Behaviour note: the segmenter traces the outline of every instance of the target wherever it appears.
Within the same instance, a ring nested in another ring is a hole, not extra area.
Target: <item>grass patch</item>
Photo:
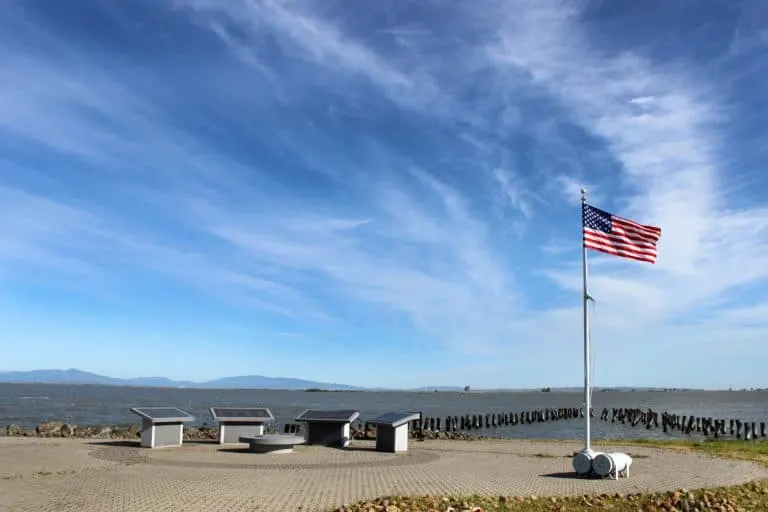
[[[598,446],[603,445],[607,446],[614,445],[654,447],[699,452],[715,456],[721,456],[756,462],[768,465],[768,442],[759,440],[752,440],[748,441],[728,439],[682,440],[656,440],[638,439],[627,441],[602,441],[595,444]]]
[[[719,510],[734,511],[763,511],[768,509],[768,485],[755,483],[736,487],[710,489],[698,491],[681,491],[651,494],[605,494],[593,496],[557,497],[542,498],[534,496],[524,497],[444,496],[402,497],[388,497],[339,508],[334,510],[349,512],[519,512],[588,512],[596,510],[609,510],[617,512],[696,510],[703,512]]]
[[[712,510],[735,511],[768,511],[768,480],[729,487],[723,487],[690,491],[682,490],[671,492],[643,494],[609,494],[563,497],[507,496],[492,497],[484,496],[391,496],[340,507],[332,510],[348,512],[556,512],[606,510],[618,512],[696,510],[703,512]],[[656,447],[704,453],[709,455],[733,458],[761,463],[768,466],[768,442],[735,440],[620,440],[595,443],[597,447],[611,445]],[[546,454],[536,454],[535,457],[550,457]]]

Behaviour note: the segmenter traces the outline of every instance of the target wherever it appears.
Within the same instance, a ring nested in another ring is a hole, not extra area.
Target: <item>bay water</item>
[[[214,406],[267,407],[271,409],[279,425],[292,422],[302,410],[311,408],[352,409],[360,411],[362,422],[389,411],[421,411],[425,417],[439,417],[494,413],[510,413],[551,408],[581,407],[584,396],[579,392],[503,391],[485,392],[419,391],[354,391],[332,392],[316,391],[123,387],[87,385],[35,384],[0,384],[0,428],[13,423],[29,429],[44,421],[62,421],[77,425],[95,425],[138,424],[139,418],[128,410],[135,406],[163,406],[178,407],[195,416],[197,425],[215,425],[207,408]],[[598,420],[603,407],[643,408],[679,414],[757,422],[768,421],[768,390],[755,391],[594,391],[593,396],[594,417],[592,430],[594,439],[681,437],[681,432],[663,433],[660,427],[647,430],[642,425],[632,426]],[[583,435],[584,419],[572,419],[530,424],[511,425],[472,431],[476,433],[497,437],[551,439],[580,439]]]

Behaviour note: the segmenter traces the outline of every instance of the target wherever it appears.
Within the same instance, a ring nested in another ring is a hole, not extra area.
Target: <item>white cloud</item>
[[[768,327],[768,303],[762,303],[747,307],[727,309],[718,314],[715,318],[718,323],[729,325],[754,326],[757,327]]]
[[[427,109],[433,107],[435,102],[440,101],[438,88],[431,82],[431,77],[413,71],[405,72],[359,42],[354,41],[328,20],[322,19],[295,2],[284,2],[269,0],[251,2],[239,0],[225,3],[203,0],[179,0],[175,4],[183,5],[204,16],[205,21],[237,55],[249,61],[257,61],[254,55],[266,29],[279,36],[279,40],[289,54],[295,54],[323,69],[338,73],[349,78],[363,77],[380,90],[393,102],[414,109]],[[226,22],[238,27],[241,34],[245,34],[246,43],[235,41],[218,20],[222,14]],[[337,73],[333,86],[338,86],[341,81]]]
[[[70,248],[82,248],[81,241],[83,237],[88,237],[94,233],[94,218],[89,214],[64,204],[7,187],[0,186],[0,201],[9,212],[13,212],[13,221],[5,222],[0,225],[0,257],[6,264],[47,267],[58,270],[83,274],[92,270],[81,259],[82,254]],[[8,266],[3,270],[8,271]]]
[[[556,96],[578,124],[604,140],[622,167],[622,190],[611,196],[614,213],[663,227],[658,264],[650,270],[629,262],[616,262],[600,269],[601,274],[592,278],[593,293],[610,301],[607,309],[620,317],[622,310],[633,313],[620,324],[636,333],[645,323],[661,329],[674,316],[693,312],[698,305],[741,284],[766,280],[768,269],[759,255],[768,253],[767,210],[759,208],[737,212],[727,209],[735,198],[724,195],[722,183],[729,175],[719,156],[726,150],[721,133],[727,125],[717,88],[696,81],[693,69],[654,66],[643,57],[629,53],[611,55],[591,49],[588,36],[579,24],[577,10],[546,2],[522,2],[502,21],[498,43],[488,51],[497,66],[523,69],[540,85]],[[559,178],[570,197],[579,184],[571,178]],[[715,344],[724,340],[708,338]]]
[[[581,200],[582,190],[586,190],[588,197],[588,202],[595,204],[599,202],[599,196],[595,196],[594,187],[588,185],[572,177],[565,175],[558,175],[555,180],[556,186],[566,202],[571,205],[577,205],[581,204]]]
[[[426,121],[441,158],[412,159],[406,144],[378,142],[347,157],[346,146],[316,127],[307,138],[278,116],[257,120],[270,126],[263,143],[289,148],[290,157],[332,179],[337,197],[320,185],[304,200],[301,190],[275,184],[294,169],[278,161],[265,170],[223,154],[222,149],[166,122],[150,91],[144,95],[86,58],[12,57],[0,71],[0,128],[64,156],[73,155],[90,165],[109,162],[119,199],[133,202],[133,214],[80,191],[48,197],[19,185],[0,188],[0,199],[19,220],[0,227],[0,260],[7,273],[31,274],[30,268],[98,276],[106,286],[119,286],[122,267],[147,271],[231,301],[291,319],[310,337],[313,325],[353,323],[333,310],[333,303],[383,312],[383,318],[405,317],[430,338],[464,355],[508,356],[512,365],[571,366],[578,382],[580,341],[580,273],[576,218],[561,227],[541,206],[578,215],[579,188],[588,188],[590,201],[619,214],[663,227],[659,261],[656,267],[591,255],[591,294],[596,298],[595,337],[604,369],[610,356],[650,361],[653,353],[679,341],[676,356],[684,356],[683,347],[712,350],[736,333],[749,341],[766,334],[763,305],[722,306],[722,297],[768,278],[768,209],[734,209],[734,198],[722,192],[730,171],[721,160],[728,122],[718,88],[698,81],[693,67],[660,67],[638,54],[597,52],[579,19],[577,5],[537,1],[491,3],[459,20],[486,37],[477,40],[460,33],[438,53],[433,46],[440,34],[408,26],[390,30],[403,54],[386,55],[344,31],[344,25],[312,11],[310,2],[179,0],[243,62],[268,78],[286,116],[295,114],[291,93],[298,82],[307,95],[326,87],[344,96],[363,80],[391,103]],[[563,263],[549,269],[526,240],[506,236],[486,197],[489,186],[523,222],[536,216],[537,230],[520,230],[545,245],[544,252]],[[560,122],[574,123],[603,145],[618,165],[608,178],[578,160],[586,150],[562,134]],[[297,75],[283,76],[258,47],[268,31],[292,57],[303,60]],[[532,89],[562,110],[528,123],[527,102]],[[382,98],[348,95],[358,122]],[[522,165],[513,157],[534,152],[527,143],[507,144],[519,132],[547,149]],[[462,141],[473,148],[458,164],[451,150]],[[672,372],[678,363],[672,358],[659,363],[657,372]],[[708,319],[695,319],[703,307]]]
[[[510,172],[500,168],[493,169],[492,175],[498,184],[501,193],[505,201],[515,209],[519,211],[525,218],[530,218],[533,213],[532,207],[529,202],[525,197],[527,191],[518,183]]]
[[[248,261],[280,267],[288,271],[326,280],[331,286],[326,290],[341,298],[350,297],[383,307],[388,311],[407,315],[421,329],[458,350],[492,351],[508,324],[502,314],[510,309],[515,299],[509,290],[510,274],[496,259],[489,247],[484,223],[471,213],[466,198],[423,170],[413,170],[414,182],[422,185],[412,195],[403,187],[382,186],[371,195],[371,210],[365,213],[366,221],[341,221],[348,229],[327,229],[327,221],[318,213],[303,209],[298,222],[289,213],[272,211],[267,215],[235,210],[221,201],[199,209],[197,222],[206,231],[230,243],[245,255]],[[425,195],[437,201],[434,210],[426,206]],[[490,316],[495,310],[499,315],[496,321]]]

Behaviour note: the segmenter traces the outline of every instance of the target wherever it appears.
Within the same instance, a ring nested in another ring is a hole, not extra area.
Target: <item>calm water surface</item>
[[[582,404],[582,393],[570,392],[362,392],[317,392],[270,390],[231,390],[140,388],[78,385],[0,384],[0,427],[13,423],[30,428],[43,421],[59,420],[81,425],[92,424],[129,424],[138,422],[138,417],[128,411],[132,406],[175,406],[193,414],[197,424],[213,424],[207,408],[218,405],[270,407],[280,424],[292,421],[305,408],[342,408],[360,410],[362,421],[390,411],[422,411],[426,417],[443,417],[452,415],[516,412],[545,408],[578,407]],[[652,430],[599,421],[597,417],[603,407],[639,407],[682,414],[748,421],[768,421],[768,391],[717,392],[689,391],[685,392],[595,392],[592,399],[596,417],[593,421],[593,435],[597,438],[625,438],[675,436],[680,433],[663,434],[661,428]],[[572,420],[501,427],[483,430],[484,434],[504,437],[574,439],[583,436],[583,420]]]

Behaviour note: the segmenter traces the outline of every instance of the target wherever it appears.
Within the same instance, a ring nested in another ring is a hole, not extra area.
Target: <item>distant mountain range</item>
[[[537,389],[523,388],[519,389],[509,388],[473,388],[458,386],[426,386],[408,389],[378,388],[366,388],[344,384],[320,382],[296,378],[272,377],[256,375],[227,377],[203,382],[173,380],[163,377],[144,377],[125,379],[110,377],[75,369],[61,370],[56,369],[0,372],[0,383],[81,384],[118,386],[213,389],[260,389],[354,391],[401,391],[426,392],[524,392],[539,391],[566,392],[583,392],[581,387],[541,388]],[[694,391],[690,389],[644,387],[595,387],[594,392],[671,391]]]
[[[177,381],[162,377],[144,377],[125,379],[104,376],[75,369],[61,370],[43,370],[0,372],[0,382],[13,383],[81,384],[120,386],[184,388],[226,389],[290,389],[358,390],[363,388],[343,384],[319,382],[295,378],[269,377],[257,375],[227,377],[204,382],[182,381]]]

